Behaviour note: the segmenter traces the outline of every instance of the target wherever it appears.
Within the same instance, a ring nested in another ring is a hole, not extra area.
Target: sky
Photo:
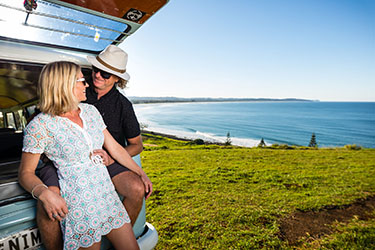
[[[215,0],[170,0],[168,4],[147,21],[141,28],[120,45],[129,55],[127,71],[132,76],[125,92],[127,96],[222,97],[249,98],[298,98],[325,101],[375,101],[375,0],[235,0],[231,1]]]

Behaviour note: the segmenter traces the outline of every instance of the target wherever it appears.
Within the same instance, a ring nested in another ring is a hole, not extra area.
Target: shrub
[[[230,136],[230,132],[227,133],[227,138],[224,144],[227,146],[230,146],[232,142]]]
[[[191,144],[200,145],[204,145],[205,144],[204,140],[200,139],[196,139],[192,141]]]
[[[259,144],[258,143],[258,147],[265,147],[266,145],[263,138],[262,138]]]
[[[309,145],[307,146],[312,147],[317,147],[317,145],[315,133],[313,133],[311,138],[310,141]]]
[[[267,147],[265,148],[278,149],[296,149],[296,146],[291,146],[287,144],[272,144],[271,147]]]
[[[361,148],[361,146],[354,144],[350,145],[349,143],[349,145],[345,145],[344,148],[351,150],[360,150]]]

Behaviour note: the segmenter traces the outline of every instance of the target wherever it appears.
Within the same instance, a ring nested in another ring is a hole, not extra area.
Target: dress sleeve
[[[28,124],[24,131],[23,146],[22,151],[31,153],[40,154],[44,153],[45,150],[49,142],[45,128],[42,124],[38,116],[37,116]]]

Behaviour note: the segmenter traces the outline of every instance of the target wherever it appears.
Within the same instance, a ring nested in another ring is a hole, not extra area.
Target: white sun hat
[[[87,56],[87,60],[94,66],[106,72],[110,73],[119,77],[125,80],[129,80],[130,78],[129,74],[126,71],[126,67],[128,59],[128,54],[124,51],[118,47],[114,45],[108,45],[99,55],[95,56]]]

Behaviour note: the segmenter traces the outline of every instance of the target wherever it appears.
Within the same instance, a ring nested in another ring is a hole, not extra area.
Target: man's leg
[[[38,200],[37,205],[37,224],[41,235],[42,241],[44,245],[47,250],[58,250],[63,248],[62,238],[61,231],[59,223],[60,222],[56,220],[54,221],[50,220],[48,216],[43,207],[42,202]],[[60,196],[60,191],[58,187],[54,186],[50,186],[49,189],[59,194]]]
[[[145,198],[145,192],[144,185],[139,176],[134,173],[135,172],[129,171],[125,171],[127,172],[122,172],[111,178],[117,191],[121,195],[125,197],[123,203],[126,209],[131,220],[131,224],[134,225],[135,222],[142,207],[143,201],[144,196]]]
[[[42,241],[44,245],[47,250],[59,250],[63,248],[63,243],[61,230],[60,226],[59,221],[55,220],[55,221],[50,220],[43,206],[41,201],[38,200],[37,205],[37,212],[36,219],[37,223],[41,236]],[[54,167],[52,162],[48,162],[40,169],[39,174],[40,179],[47,185],[50,190],[60,195],[60,192],[58,178],[56,168]]]

